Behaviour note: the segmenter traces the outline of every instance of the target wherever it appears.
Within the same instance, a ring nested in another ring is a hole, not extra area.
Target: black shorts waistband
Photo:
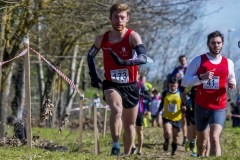
[[[115,86],[115,85],[118,86],[126,86],[131,85],[137,83],[137,81],[133,82],[125,83],[119,83],[107,80],[104,80],[105,82],[109,84],[109,83]]]

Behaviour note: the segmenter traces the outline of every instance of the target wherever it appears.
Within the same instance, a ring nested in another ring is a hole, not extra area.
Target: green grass
[[[84,131],[83,136],[83,144],[79,147],[78,137],[79,135],[78,130],[74,130],[64,129],[63,133],[61,134],[58,133],[58,129],[44,128],[33,128],[33,135],[39,135],[40,137],[39,141],[44,142],[49,141],[56,144],[68,147],[68,151],[63,152],[57,151],[50,151],[33,146],[32,150],[26,146],[19,147],[3,146],[0,147],[0,159],[3,160],[29,160],[27,159],[36,160],[40,159],[67,160],[76,160],[74,159],[82,160],[96,160],[123,159],[187,159],[195,159],[190,157],[190,152],[185,152],[183,147],[180,146],[176,156],[174,157],[169,156],[169,153],[162,152],[163,137],[163,133],[162,128],[153,128],[149,127],[144,129],[144,138],[143,155],[141,156],[134,155],[129,157],[115,157],[109,156],[110,151],[111,147],[111,138],[108,132],[105,138],[100,134],[99,142],[100,146],[100,154],[95,156],[94,151],[94,138],[93,131]],[[216,160],[220,159],[227,160],[233,160],[240,159],[239,148],[240,150],[240,142],[239,138],[240,132],[240,128],[230,128],[230,122],[228,121],[225,128],[222,133],[221,138],[222,153],[223,153],[222,157],[218,158],[211,157],[206,159]],[[11,137],[12,135],[11,128],[9,128],[8,136]],[[121,146],[123,146],[122,141],[120,141]]]

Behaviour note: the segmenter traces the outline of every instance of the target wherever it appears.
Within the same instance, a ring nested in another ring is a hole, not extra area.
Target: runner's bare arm
[[[162,92],[161,98],[162,100],[160,104],[158,109],[158,113],[161,112],[164,107],[164,100],[166,96],[167,92],[167,90],[166,90]]]
[[[130,66],[144,64],[148,61],[147,60],[146,50],[143,44],[142,43],[141,36],[140,38],[139,34],[133,31],[130,36],[129,40],[131,45],[134,46],[134,49],[136,52],[138,54],[131,59],[126,60],[122,60],[115,52],[110,49],[109,48],[110,53],[112,56],[115,62],[119,65]]]

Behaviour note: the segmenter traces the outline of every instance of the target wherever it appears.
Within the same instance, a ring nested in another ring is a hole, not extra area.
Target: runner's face
[[[223,43],[221,37],[213,37],[215,38],[211,38],[208,44],[208,46],[210,53],[214,54],[215,55],[221,54],[220,53],[222,49],[223,45]]]
[[[114,11],[111,17],[110,18],[112,25],[113,29],[120,32],[121,31],[125,28],[128,21],[129,21],[129,17],[127,13],[127,11],[117,12],[119,11]]]
[[[171,92],[175,92],[178,88],[178,83],[169,83],[169,89]]]
[[[180,59],[180,62],[181,66],[186,66],[187,64],[187,59],[184,57]]]

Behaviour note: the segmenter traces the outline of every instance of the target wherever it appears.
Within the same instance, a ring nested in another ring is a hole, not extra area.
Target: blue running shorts
[[[195,120],[196,130],[201,132],[205,130],[209,125],[214,124],[218,124],[224,127],[224,123],[226,118],[226,108],[217,110],[212,110],[206,109],[196,104],[195,109]]]

